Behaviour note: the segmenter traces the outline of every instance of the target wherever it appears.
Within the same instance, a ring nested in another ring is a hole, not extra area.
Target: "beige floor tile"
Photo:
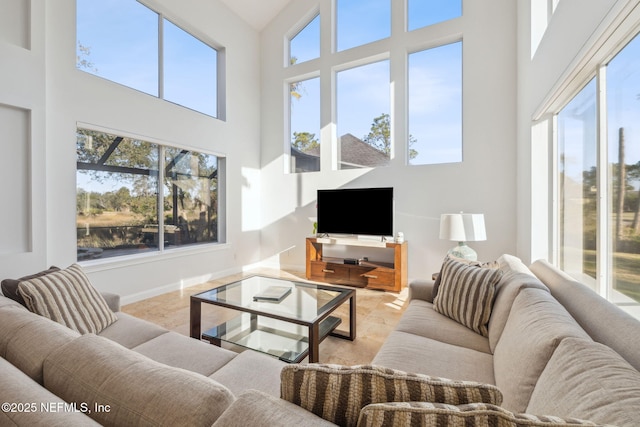
[[[353,342],[333,337],[326,338],[320,345],[320,362],[348,365],[369,364],[382,344],[399,320],[407,300],[407,289],[399,293],[394,293],[358,288],[356,296],[357,313],[356,338]],[[257,269],[250,272],[238,274],[210,281],[177,291],[171,292],[124,306],[122,311],[157,324],[180,334],[189,336],[189,312],[190,296],[254,274],[259,274],[288,279],[306,281],[303,272],[268,269]],[[237,311],[215,306],[202,304],[202,330],[207,329],[229,320],[238,314]],[[348,303],[337,309],[335,314],[344,320],[338,329],[347,331]]]

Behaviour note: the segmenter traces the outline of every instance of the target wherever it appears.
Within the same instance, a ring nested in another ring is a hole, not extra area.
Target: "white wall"
[[[217,120],[75,69],[75,0],[44,1],[32,0],[32,51],[20,50],[0,40],[1,71],[0,78],[0,101],[34,110],[31,158],[36,162],[25,179],[19,165],[3,159],[3,167],[9,167],[7,176],[30,180],[35,202],[26,208],[19,207],[14,214],[33,218],[30,232],[33,236],[33,248],[20,254],[0,255],[0,277],[15,277],[40,270],[51,264],[66,266],[76,261],[75,220],[75,173],[76,169],[75,132],[77,123],[86,123],[221,155],[226,157],[227,244],[179,250],[123,261],[104,260],[85,264],[86,270],[96,287],[121,294],[128,301],[241,270],[243,266],[260,261],[259,231],[245,227],[240,214],[245,210],[259,216],[259,179],[260,157],[260,106],[257,100],[260,93],[260,50],[258,34],[217,0],[149,1],[181,24],[186,23],[226,49],[227,69],[226,91],[227,95],[226,121]],[[15,64],[8,71],[4,64],[8,62]],[[16,92],[17,101],[12,103],[12,92]]]
[[[323,55],[318,62],[300,67],[321,69],[322,98],[328,99],[331,93],[330,78],[331,68],[339,63],[360,59],[363,54],[373,55],[390,50],[392,75],[396,92],[406,85],[406,73],[402,64],[408,48],[418,50],[439,41],[446,44],[457,34],[463,35],[463,163],[407,167],[402,144],[398,147],[389,167],[373,169],[323,171],[300,174],[285,174],[283,170],[286,135],[284,109],[286,92],[283,88],[283,79],[292,77],[292,69],[284,67],[285,34],[315,7],[321,10],[321,25],[327,27],[331,1],[300,0],[291,3],[262,33],[262,170],[263,256],[281,264],[304,268],[304,238],[312,233],[311,222],[306,218],[315,216],[315,198],[317,188],[394,186],[396,200],[395,230],[404,232],[409,244],[409,278],[426,278],[439,269],[443,257],[454,243],[438,239],[440,213],[463,211],[485,213],[488,241],[472,243],[482,260],[494,259],[503,253],[514,253],[516,248],[516,39],[516,2],[505,0],[488,2],[464,1],[462,18],[409,34],[402,35],[357,49],[331,54],[329,50],[330,39],[324,38],[322,42]],[[406,99],[403,94],[393,105],[399,115],[395,119],[394,138],[402,141]],[[325,102],[322,117],[323,137],[330,135],[331,111]],[[330,158],[329,144],[325,138],[321,143],[323,160]],[[393,14],[403,14],[403,2],[392,2]]]
[[[0,235],[0,277],[4,278],[44,266],[46,262],[46,245],[44,220],[46,193],[44,189],[46,181],[45,169],[45,61],[44,0],[31,0],[31,8],[27,2],[3,2],[0,20],[0,180],[2,199],[0,222],[4,231]]]

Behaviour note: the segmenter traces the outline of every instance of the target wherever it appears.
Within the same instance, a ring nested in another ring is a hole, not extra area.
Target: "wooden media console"
[[[382,242],[344,238],[306,238],[306,278],[314,281],[398,292],[407,285],[407,243]],[[355,264],[346,264],[343,259],[323,257],[323,245],[339,245],[363,247],[375,247],[393,251],[393,262],[377,262],[373,260],[363,261],[361,260]]]

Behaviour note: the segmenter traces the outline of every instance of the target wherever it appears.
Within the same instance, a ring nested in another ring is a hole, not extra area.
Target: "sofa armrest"
[[[101,292],[101,294],[105,300],[108,306],[113,312],[119,312],[121,307],[120,302],[120,295],[108,292]]]
[[[424,300],[428,302],[433,302],[432,293],[435,281],[431,280],[418,280],[412,281],[409,285],[409,299],[419,299]]]
[[[238,395],[236,399],[214,423],[212,427],[282,427],[297,426],[322,427],[335,425],[296,405],[287,401],[257,390],[248,390]]]

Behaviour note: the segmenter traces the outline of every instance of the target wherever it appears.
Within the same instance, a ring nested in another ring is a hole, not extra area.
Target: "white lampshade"
[[[458,213],[456,214],[442,214],[440,221],[440,239],[462,242],[473,241],[482,241],[486,240],[486,232],[483,214]]]

